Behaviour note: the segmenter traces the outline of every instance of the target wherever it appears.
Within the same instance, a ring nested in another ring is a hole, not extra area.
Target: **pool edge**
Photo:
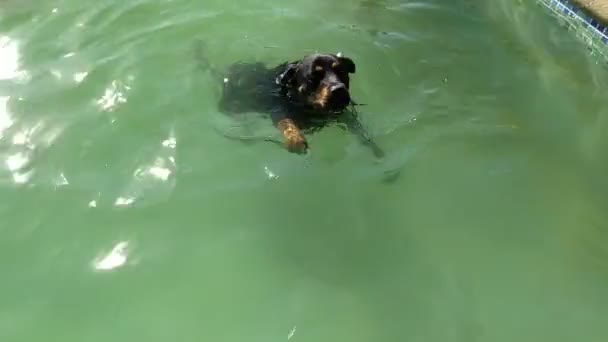
[[[596,52],[602,55],[607,62],[608,60],[608,17],[601,16],[598,6],[595,11],[591,5],[583,6],[582,0],[537,0],[538,3],[545,7],[564,24],[570,29],[574,30],[592,52]]]

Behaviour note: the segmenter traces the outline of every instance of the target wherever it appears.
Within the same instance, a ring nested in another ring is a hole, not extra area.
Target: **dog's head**
[[[350,90],[350,81],[349,74],[355,74],[355,63],[349,58],[340,55],[328,54],[315,54],[307,56],[300,61],[296,63],[289,64],[287,68],[279,77],[276,81],[287,88],[291,97],[295,97],[298,101],[310,106],[316,110],[326,112],[339,112],[343,110],[351,103]]]

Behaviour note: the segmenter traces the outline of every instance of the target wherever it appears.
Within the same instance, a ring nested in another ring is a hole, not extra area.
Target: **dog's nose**
[[[337,84],[330,87],[331,101],[335,107],[342,108],[346,107],[350,102],[350,96],[348,91],[345,86],[346,85],[341,84]]]
[[[342,84],[335,84],[330,87],[330,92],[333,93],[336,91],[339,91],[341,89],[346,90],[345,86]]]

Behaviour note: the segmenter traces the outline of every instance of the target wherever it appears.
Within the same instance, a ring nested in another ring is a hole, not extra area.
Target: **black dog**
[[[291,152],[302,153],[308,151],[308,144],[303,134],[317,131],[331,123],[340,123],[357,136],[361,142],[370,147],[376,157],[383,157],[384,153],[368,135],[358,120],[354,102],[350,94],[350,75],[355,73],[356,67],[352,59],[335,54],[315,54],[309,55],[300,60],[288,63],[283,63],[270,69],[262,63],[237,63],[230,66],[225,74],[220,73],[212,68],[204,56],[199,45],[198,58],[205,68],[223,82],[223,91],[219,105],[220,111],[229,115],[249,113],[262,113],[269,114],[274,125],[283,133],[285,147]]]

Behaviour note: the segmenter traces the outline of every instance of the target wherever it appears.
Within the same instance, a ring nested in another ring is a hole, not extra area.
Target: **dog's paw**
[[[292,134],[287,134],[285,143],[286,147],[289,152],[301,154],[305,153],[308,149],[308,144],[305,138],[298,132],[289,132]]]
[[[308,145],[306,140],[294,122],[290,119],[286,118],[278,122],[278,127],[282,132],[285,139],[285,145],[288,151],[301,154],[306,152],[308,148]]]

